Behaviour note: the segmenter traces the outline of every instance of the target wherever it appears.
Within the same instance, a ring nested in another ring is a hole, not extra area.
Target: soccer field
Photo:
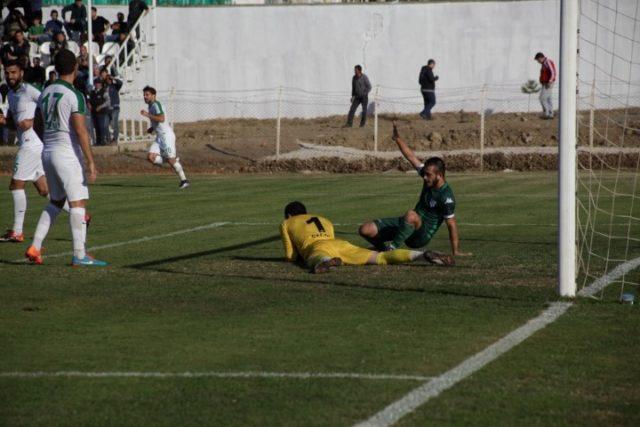
[[[449,181],[456,195],[462,250],[474,253],[451,269],[426,265],[345,267],[325,275],[312,275],[299,266],[283,262],[278,228],[285,203],[302,200],[310,211],[333,220],[338,237],[365,246],[356,229],[363,220],[399,214],[415,205],[421,185],[413,174],[354,175],[192,176],[192,188],[179,192],[175,176],[103,176],[91,187],[89,252],[111,263],[106,269],[70,268],[71,246],[68,218],[62,213],[45,244],[45,265],[32,267],[20,261],[26,245],[0,244],[0,425],[351,425],[369,418],[425,382],[444,373],[539,315],[556,299],[556,172],[505,174],[451,174]],[[640,425],[639,307],[619,305],[613,292],[602,300],[580,299],[554,323],[401,419],[399,425]],[[31,187],[25,234],[30,239],[44,202]],[[0,197],[0,223],[10,225],[13,210],[7,190]],[[430,245],[434,250],[450,250],[445,226]],[[8,178],[1,178],[0,188],[7,188]]]

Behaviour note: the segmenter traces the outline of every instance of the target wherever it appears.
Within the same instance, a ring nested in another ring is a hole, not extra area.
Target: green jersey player
[[[86,205],[89,198],[88,185],[96,180],[97,172],[91,149],[85,120],[86,108],[84,95],[74,88],[73,83],[77,77],[78,65],[76,57],[70,50],[62,49],[55,56],[55,68],[60,78],[46,88],[40,95],[37,106],[41,113],[44,124],[42,163],[46,177],[51,201],[40,216],[33,240],[25,255],[33,263],[42,264],[41,246],[48,232],[67,200],[70,207],[70,224],[73,246],[72,266],[106,266],[106,262],[95,259],[86,253],[85,247],[87,227],[86,216]]]
[[[394,123],[393,139],[403,155],[414,167],[423,181],[423,187],[418,201],[414,208],[406,212],[404,216],[378,219],[361,225],[359,231],[360,235],[371,243],[379,250],[390,250],[398,248],[405,244],[411,248],[421,248],[428,244],[443,222],[447,224],[451,246],[452,256],[468,255],[461,252],[459,248],[459,238],[455,215],[456,200],[453,191],[445,179],[445,164],[443,160],[437,157],[431,157],[424,162],[420,161],[400,136]]]

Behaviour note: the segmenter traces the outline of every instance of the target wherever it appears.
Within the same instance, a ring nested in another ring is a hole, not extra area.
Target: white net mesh
[[[578,184],[578,245],[579,289],[606,275],[621,285],[608,288],[616,295],[639,285],[640,280],[638,272],[634,271],[640,252],[640,187],[638,180],[640,161],[640,2],[636,0],[581,0],[579,49],[579,92],[578,133],[579,137]],[[602,289],[597,296],[602,297],[606,290]]]

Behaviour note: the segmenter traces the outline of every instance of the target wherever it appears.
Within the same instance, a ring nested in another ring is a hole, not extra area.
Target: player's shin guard
[[[23,230],[23,226],[27,205],[27,201],[26,194],[23,188],[18,190],[11,190],[14,204],[14,222],[12,230],[18,235],[22,234]]]
[[[393,248],[397,248],[401,247],[404,243],[415,231],[414,225],[408,222],[403,218],[400,223],[400,226],[391,244],[392,244]]]
[[[54,205],[50,203],[46,207],[43,211],[39,219],[34,236],[33,245],[37,250],[41,250],[42,243],[48,233],[51,226],[55,221],[56,218],[61,211],[61,209]]]
[[[73,248],[74,256],[79,259],[84,259],[86,255],[85,250],[86,227],[85,216],[85,208],[73,207],[70,210],[70,223],[73,241]]]
[[[186,177],[182,167],[179,161],[178,162],[177,158],[173,165],[173,168],[179,177],[181,181],[185,181],[186,179]]]
[[[397,249],[391,251],[383,252],[379,253],[376,261],[378,265],[396,264],[400,264],[409,263],[421,257],[423,253],[419,251],[414,251],[402,249]]]

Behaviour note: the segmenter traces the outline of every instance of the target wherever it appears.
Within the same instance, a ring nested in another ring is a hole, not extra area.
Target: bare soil
[[[379,115],[378,154],[374,153],[374,120],[370,117],[365,127],[343,128],[345,117],[340,116],[312,119],[282,119],[281,124],[281,158],[275,161],[276,120],[240,119],[220,119],[175,125],[179,155],[188,173],[282,172],[317,171],[346,173],[368,171],[407,170],[408,164],[401,159],[391,138],[392,120],[396,120],[403,136],[414,150],[424,153],[437,152],[444,156],[450,170],[480,169],[480,115],[476,113],[435,113],[433,121],[425,121],[417,115]],[[498,113],[485,117],[485,140],[484,169],[489,170],[536,170],[556,168],[556,154],[548,149],[557,145],[558,119],[543,120],[535,113]],[[611,142],[629,148],[640,149],[640,108],[625,111],[619,110],[598,110],[594,112],[595,131],[593,135],[593,147],[611,147]],[[146,153],[97,148],[95,152],[99,170],[103,173],[171,173],[168,169],[154,167],[145,161]],[[598,157],[603,161],[634,167],[638,154],[634,152],[619,153],[613,148]],[[589,111],[579,114],[581,145],[588,144]],[[0,172],[11,173],[14,153],[0,152]],[[310,158],[305,146],[319,146],[336,148],[325,154],[315,154]],[[509,149],[510,147],[531,148],[525,152]]]

